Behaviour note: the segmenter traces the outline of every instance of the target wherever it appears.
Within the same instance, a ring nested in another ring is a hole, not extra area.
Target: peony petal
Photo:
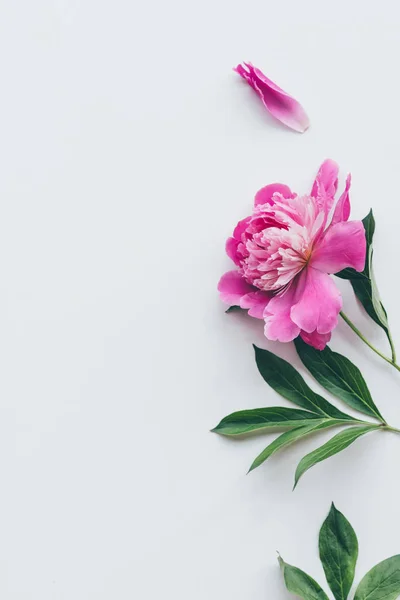
[[[250,63],[243,63],[234,68],[234,71],[247,81],[252,88],[258,93],[266,109],[277,119],[290,128],[301,133],[305,131],[309,126],[309,120],[307,115],[301,105],[291,96],[283,90]]]
[[[276,183],[274,184],[270,184],[260,189],[255,196],[254,205],[265,204],[273,204],[273,194],[277,193],[281,194],[285,198],[292,198],[293,195],[289,187],[283,184]]]
[[[254,318],[263,319],[264,311],[266,307],[270,300],[270,296],[266,293],[262,291],[258,291],[249,293],[242,297],[240,301],[240,307],[244,309],[248,309],[248,314]]]
[[[327,159],[322,164],[318,172],[311,191],[311,195],[316,199],[317,204],[324,215],[324,218],[320,234],[323,231],[330,211],[334,203],[335,194],[337,190],[338,182],[338,173],[339,169],[337,164],[332,159]]]
[[[218,284],[218,289],[222,301],[230,305],[240,305],[241,298],[248,293],[256,291],[254,287],[246,282],[241,274],[237,271],[233,270],[226,273],[222,276]]]
[[[307,333],[311,333],[315,331],[318,333],[326,334],[332,331],[336,327],[338,320],[338,315],[342,307],[342,300],[341,295],[335,284],[330,276],[312,267],[307,267],[302,273],[299,279],[298,286],[298,302],[291,309],[290,314],[291,320]]]
[[[301,331],[300,336],[304,342],[310,345],[319,350],[323,350],[328,342],[330,341],[331,337],[331,333],[321,334],[316,331],[310,333],[304,332],[306,331]]]
[[[268,304],[264,312],[264,320],[265,322],[264,333],[267,338],[272,341],[289,342],[296,338],[300,332],[300,328],[294,323],[290,317],[290,313],[294,300],[296,292],[295,286],[292,286],[284,295],[273,297]]]
[[[237,251],[238,245],[242,242],[232,237],[227,240],[225,247],[226,252],[228,256],[235,264],[239,266],[241,261]]]
[[[364,227],[362,221],[351,221],[347,222],[343,221],[329,227],[314,249],[312,255],[310,262],[310,266],[326,273],[336,273],[347,267],[351,267],[360,272],[364,269],[366,253],[366,240]]]
[[[351,177],[350,173],[347,177],[346,182],[345,189],[338,201],[335,208],[331,223],[333,225],[339,222],[347,221],[349,217],[350,213],[350,204],[349,191],[351,184]]]
[[[239,221],[234,230],[233,235],[234,238],[240,241],[242,235],[245,231],[247,226],[251,220],[250,216]]]

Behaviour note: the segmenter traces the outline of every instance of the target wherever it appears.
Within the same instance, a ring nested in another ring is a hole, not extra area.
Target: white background
[[[295,467],[300,458],[331,434],[305,441],[246,476],[248,465],[273,436],[231,442],[208,432],[223,416],[238,409],[285,404],[262,380],[255,367],[251,343],[263,345],[300,366],[292,345],[269,344],[263,337],[261,322],[236,314],[226,315],[215,291],[219,276],[231,266],[224,252],[225,240],[238,220],[248,214],[255,191],[265,184],[281,180],[302,194],[308,191],[321,161],[330,156],[341,165],[341,184],[347,171],[353,174],[352,216],[361,219],[372,205],[377,221],[375,264],[381,292],[400,351],[400,317],[398,310],[400,107],[400,13],[397,1],[334,1],[154,0],[2,0],[0,7],[0,181],[1,201],[0,242],[0,597],[5,600],[158,600],[288,600],[276,563],[276,551],[324,583],[317,555],[317,533],[333,499],[351,521],[360,537],[360,555],[356,580],[377,561],[400,551],[399,488],[400,436],[374,433],[305,475],[295,493],[291,492]],[[241,60],[251,60],[304,104],[313,125],[303,136],[286,129],[266,114],[254,93],[230,69]],[[362,369],[377,404],[390,423],[400,426],[400,374],[372,354],[342,322],[335,332],[331,347],[347,355]],[[346,311],[370,338],[383,349],[388,346],[380,329],[363,316],[347,284],[341,281]]]

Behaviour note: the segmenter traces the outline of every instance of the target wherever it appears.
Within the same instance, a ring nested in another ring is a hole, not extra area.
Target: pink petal
[[[247,226],[251,219],[251,217],[250,216],[245,218],[238,222],[237,226],[235,228],[233,233],[233,237],[238,240],[241,240],[241,236],[245,231]]]
[[[309,264],[315,269],[328,273],[336,273],[347,267],[351,267],[358,271],[362,271],[364,269],[366,253],[366,240],[364,227],[362,221],[351,221],[347,222],[343,221],[329,227],[313,251],[311,259]]]
[[[240,307],[244,309],[248,309],[248,314],[255,318],[262,319],[266,307],[270,300],[270,296],[266,293],[262,291],[258,291],[249,293],[242,297],[240,301]]]
[[[246,80],[249,84],[259,95],[266,109],[277,119],[290,128],[301,133],[305,131],[309,126],[309,120],[307,115],[301,105],[291,96],[283,90],[250,63],[243,63],[243,65],[239,65],[234,69],[240,76]]]
[[[333,205],[338,183],[338,173],[339,169],[337,164],[329,159],[323,162],[318,172],[312,188],[311,194],[316,200],[317,204],[324,215],[324,218],[320,232],[320,235],[325,227],[328,215]]]
[[[237,251],[238,245],[242,242],[232,237],[227,240],[225,247],[226,252],[228,256],[235,264],[239,266],[241,261]]]
[[[301,331],[300,335],[304,342],[310,345],[319,350],[323,350],[328,342],[330,341],[331,337],[331,333],[321,334],[316,331],[310,333],[304,332],[306,331]]]
[[[241,298],[245,295],[255,290],[255,288],[246,282],[241,274],[237,271],[233,270],[226,273],[222,276],[218,284],[218,289],[222,301],[230,305],[240,305]]]
[[[242,236],[245,231],[247,226],[252,218],[250,216],[238,222],[238,223],[233,232],[233,237],[228,238],[225,247],[226,252],[229,257],[235,264],[239,266],[243,260],[243,256],[238,250],[238,246],[243,243]]]
[[[298,284],[298,302],[291,309],[290,314],[291,320],[307,333],[311,333],[316,330],[319,333],[326,334],[332,331],[336,327],[338,320],[338,315],[342,307],[342,300],[341,295],[335,284],[329,275],[309,266],[301,274]]]
[[[283,184],[276,183],[274,184],[270,184],[260,189],[255,196],[254,205],[265,204],[273,204],[273,194],[277,193],[281,194],[285,198],[292,198],[293,195],[289,187]]]
[[[267,338],[272,341],[289,342],[296,338],[300,332],[300,328],[294,323],[290,317],[291,308],[293,304],[296,291],[295,285],[285,292],[282,296],[276,296],[271,299],[264,312],[264,320],[265,322],[264,333]]]
[[[346,182],[345,189],[338,201],[335,208],[331,223],[333,225],[339,222],[346,221],[348,220],[350,213],[350,204],[349,191],[351,184],[351,177],[350,173],[347,177]]]
[[[338,182],[338,173],[339,169],[337,163],[330,159],[326,159],[322,164],[318,172],[312,188],[311,195],[316,198],[323,192],[333,200],[334,197],[337,190]]]

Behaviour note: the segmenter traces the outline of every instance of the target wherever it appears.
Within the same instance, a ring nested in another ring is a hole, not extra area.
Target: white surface
[[[359,2],[203,0],[195,3],[178,0],[143,2],[124,0],[2,0],[0,12],[1,93],[0,350],[0,597],[6,600],[104,600],[108,599],[239,600],[287,599],[277,567],[275,550],[324,582],[316,551],[317,533],[333,499],[358,532],[361,550],[356,580],[375,562],[400,551],[400,525],[398,513],[400,437],[374,434],[309,472],[292,494],[293,471],[300,457],[324,438],[310,440],[278,456],[246,478],[247,466],[272,436],[234,443],[207,431],[232,410],[285,403],[262,381],[255,368],[251,343],[263,344],[261,322],[226,314],[216,295],[217,278],[230,267],[223,245],[234,224],[248,212],[256,189],[277,180],[306,193],[323,158],[332,157],[353,174],[353,217],[360,218],[373,206],[377,222],[375,260],[380,288],[400,351],[400,319],[397,302],[400,210],[399,181],[400,92],[398,71],[400,12],[396,0]],[[255,95],[230,71],[233,65],[248,58],[302,102],[310,115],[312,128],[303,136],[287,131],[265,114]],[[341,324],[331,344],[361,366],[377,404],[390,422],[400,427],[400,375],[383,364]],[[376,343],[386,348],[383,333],[363,316],[344,283],[345,309]],[[298,365],[292,346],[264,344]]]

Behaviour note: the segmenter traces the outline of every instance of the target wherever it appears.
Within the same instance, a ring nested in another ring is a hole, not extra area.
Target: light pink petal
[[[233,69],[249,83],[249,84],[259,95],[266,109],[277,119],[290,128],[301,133],[305,131],[309,126],[309,120],[307,115],[301,105],[291,96],[283,90],[250,63],[244,63]]]
[[[300,335],[304,342],[310,345],[319,350],[323,350],[328,342],[330,341],[331,337],[331,333],[321,334],[316,331],[310,333],[304,332],[306,331],[301,331]]]
[[[266,307],[270,300],[270,296],[266,293],[262,291],[258,291],[249,293],[242,297],[240,301],[240,307],[244,309],[248,309],[248,314],[254,318],[263,319],[264,311]]]
[[[318,172],[312,188],[311,194],[316,200],[319,207],[325,214],[325,223],[328,216],[328,214],[333,205],[334,199],[338,184],[338,173],[339,169],[337,164],[332,159],[327,159],[322,164]]]
[[[281,194],[285,198],[292,198],[293,195],[289,187],[283,184],[276,183],[274,184],[270,184],[260,189],[255,196],[254,205],[265,204],[273,204],[273,194],[277,193]]]
[[[294,323],[290,317],[291,308],[293,304],[296,291],[295,286],[292,286],[284,295],[273,297],[268,304],[264,312],[264,318],[265,324],[264,331],[265,335],[268,339],[273,341],[288,342],[296,338],[300,332],[300,328]]]
[[[315,180],[313,186],[311,193],[312,197],[317,197],[319,191],[323,188],[324,192],[333,198],[337,190],[338,182],[338,173],[339,169],[337,163],[330,159],[326,159],[320,167]]]
[[[287,313],[283,313],[279,315],[264,317],[265,322],[264,333],[266,338],[272,341],[279,341],[283,343],[293,341],[299,335],[300,329],[297,325],[293,323]]]
[[[342,300],[341,295],[332,278],[327,274],[312,267],[307,267],[301,274],[298,284],[298,301],[291,309],[290,316],[292,321],[307,333],[311,333],[316,330],[319,333],[326,334],[332,331],[336,327],[338,320],[338,315],[342,307]]]
[[[242,276],[238,271],[233,270],[226,273],[220,279],[218,286],[218,290],[222,301],[230,305],[240,305],[241,298],[248,293],[253,292],[255,288],[246,282]]]
[[[331,223],[333,225],[339,222],[346,221],[348,220],[350,213],[350,204],[349,191],[351,184],[351,177],[350,173],[347,177],[346,182],[345,189],[338,201],[335,208]]]
[[[346,222],[339,222],[329,227],[324,235],[317,244],[313,251],[311,259],[309,264],[316,269],[328,273],[336,273],[347,267],[351,267],[358,271],[363,271],[365,263],[366,251],[366,240],[364,227],[362,221],[350,221]]]

